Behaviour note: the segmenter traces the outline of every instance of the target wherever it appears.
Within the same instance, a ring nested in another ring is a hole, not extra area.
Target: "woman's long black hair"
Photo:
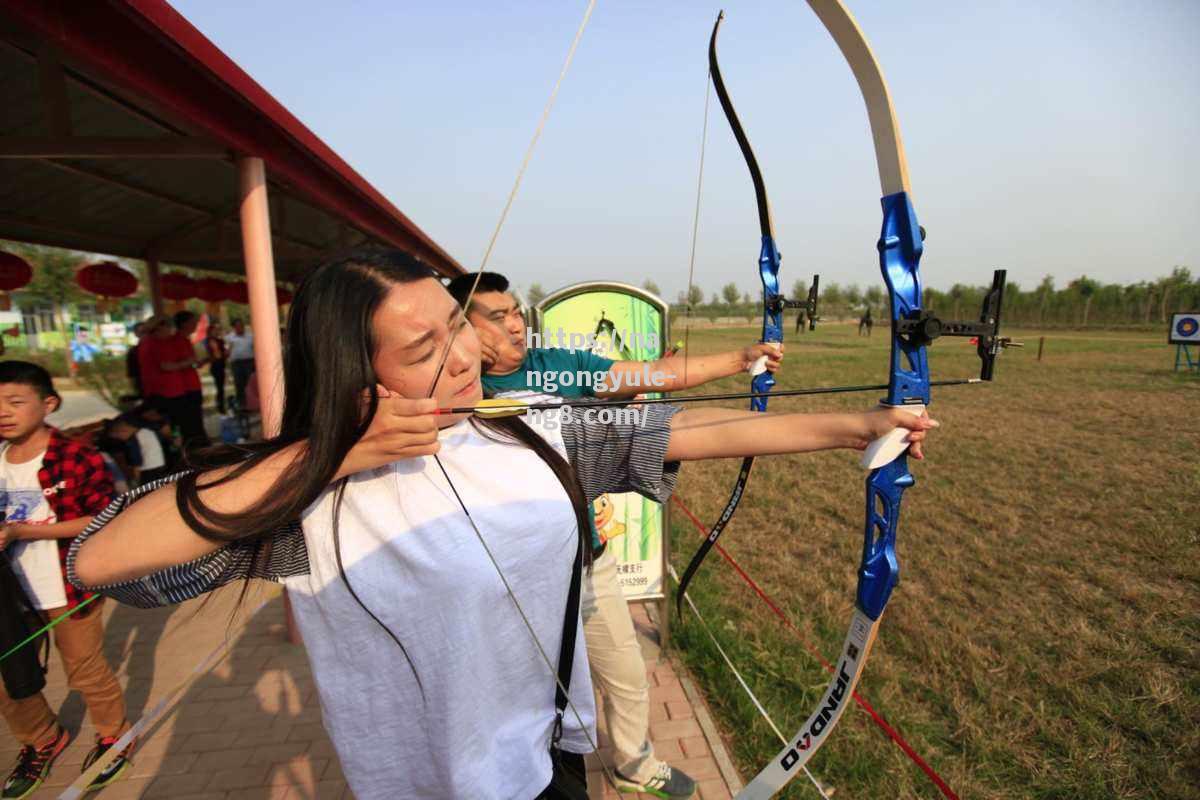
[[[280,434],[261,443],[211,448],[192,460],[198,470],[177,481],[176,503],[183,520],[199,535],[217,541],[250,540],[256,542],[255,559],[264,564],[269,557],[271,534],[300,516],[329,486],[348,453],[367,431],[379,405],[372,359],[377,347],[372,318],[391,289],[436,276],[430,268],[402,251],[360,247],[321,265],[302,281],[291,304],[284,353],[284,404]],[[493,439],[519,443],[535,452],[559,479],[573,506],[585,556],[591,555],[590,524],[591,510],[572,466],[518,417],[471,421]],[[306,442],[306,452],[285,469],[257,506],[233,513],[216,511],[205,503],[200,491],[237,479],[275,453],[298,442]],[[409,657],[399,639],[358,599],[341,564],[338,517],[347,481],[343,478],[337,487],[333,511],[333,529],[340,577],[354,599],[391,637]],[[237,465],[217,480],[204,471]],[[369,391],[369,408],[362,414],[363,389]]]

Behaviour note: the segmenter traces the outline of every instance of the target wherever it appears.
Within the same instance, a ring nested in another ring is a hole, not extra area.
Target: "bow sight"
[[[1006,270],[995,270],[992,288],[984,295],[979,321],[960,321],[942,320],[929,311],[922,310],[910,317],[897,320],[896,335],[904,338],[915,347],[926,346],[941,336],[975,337],[981,364],[980,380],[992,381],[996,356],[1006,347],[1023,347],[1022,343],[1000,336],[1000,323],[1006,276]]]
[[[806,299],[801,301],[793,300],[788,300],[781,295],[775,295],[766,299],[765,305],[770,314],[779,314],[786,308],[803,310],[808,322],[809,331],[815,330],[816,323],[819,321],[818,310],[819,275],[815,274]]]

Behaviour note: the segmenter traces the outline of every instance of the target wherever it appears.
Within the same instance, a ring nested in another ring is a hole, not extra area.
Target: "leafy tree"
[[[1086,327],[1088,324],[1091,306],[1095,296],[1100,286],[1097,282],[1082,275],[1080,278],[1073,281],[1068,285],[1068,289],[1074,292],[1077,296],[1083,300],[1083,307],[1082,326]]]
[[[808,284],[804,281],[798,278],[791,287],[790,298],[795,299],[802,299],[807,297],[808,289]]]
[[[1043,279],[1036,292],[1039,297],[1039,324],[1044,323],[1048,304],[1054,293],[1054,282],[1052,276],[1046,275]]]
[[[838,283],[834,282],[824,286],[822,293],[825,307],[829,311],[824,315],[827,317],[839,316],[844,302],[844,297],[842,288]]]
[[[967,294],[968,288],[961,284],[956,283],[950,288],[949,295],[953,305],[953,319],[958,320],[963,319],[961,312],[962,301]]]
[[[527,292],[527,301],[530,306],[536,306],[548,295],[540,283],[534,283],[529,288]]]
[[[722,297],[725,303],[730,306],[736,305],[741,297],[741,293],[736,284],[731,282],[725,285],[722,289]]]
[[[1171,275],[1158,281],[1161,293],[1160,312],[1160,322],[1166,324],[1168,317],[1168,307],[1173,297],[1182,294],[1191,281],[1190,269],[1176,265],[1173,270]]]
[[[844,301],[851,311],[860,307],[863,303],[863,298],[862,291],[857,285],[853,285],[845,289],[844,297]]]
[[[661,297],[661,291],[658,285],[652,279],[647,279],[642,283],[642,288],[646,291]]]

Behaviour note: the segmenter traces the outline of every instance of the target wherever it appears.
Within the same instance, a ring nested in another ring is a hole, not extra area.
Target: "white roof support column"
[[[272,246],[265,167],[261,158],[243,156],[238,162],[240,218],[254,345],[256,380],[258,385],[264,438],[270,438],[280,433],[283,402],[283,384],[280,324]],[[287,640],[295,645],[302,642],[295,624],[286,590],[284,594]]]
[[[251,320],[254,337],[254,351],[264,439],[276,436],[280,430],[283,401],[283,390],[280,328],[264,162],[260,158],[242,157],[238,161],[240,216]]]

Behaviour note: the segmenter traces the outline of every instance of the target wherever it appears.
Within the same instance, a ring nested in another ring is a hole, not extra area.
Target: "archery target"
[[[1169,344],[1200,344],[1200,312],[1190,312],[1173,314],[1169,333]]]

